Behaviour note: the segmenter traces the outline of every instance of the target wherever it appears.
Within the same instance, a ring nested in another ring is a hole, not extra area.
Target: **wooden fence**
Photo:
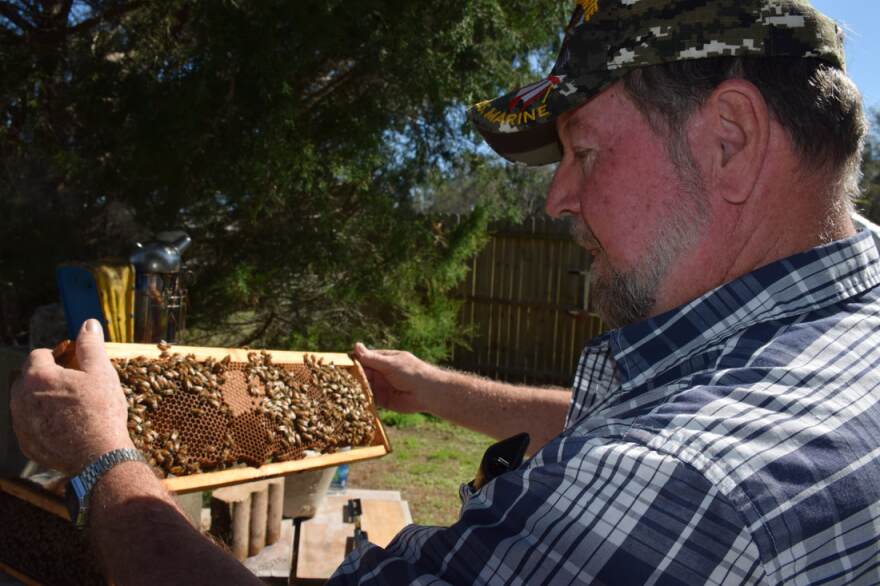
[[[456,347],[450,361],[453,367],[503,380],[536,384],[570,385],[576,364],[585,343],[603,330],[599,317],[589,313],[589,254],[571,240],[566,223],[538,217],[521,225],[501,224],[493,226],[491,241],[473,260],[469,274],[456,293],[463,302],[459,320],[467,332],[467,347]]]

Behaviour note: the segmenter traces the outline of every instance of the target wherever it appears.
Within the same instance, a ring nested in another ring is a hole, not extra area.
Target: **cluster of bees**
[[[162,352],[158,359],[142,357],[113,360],[128,403],[128,430],[134,444],[158,472],[178,476],[247,464],[257,465],[269,461],[282,461],[303,456],[305,450],[328,452],[344,447],[369,444],[374,435],[373,413],[359,383],[348,371],[308,355],[304,359],[305,373],[273,364],[270,353],[249,352],[247,364],[234,365],[230,358],[197,360],[194,355],[170,354],[168,345],[159,345]],[[232,408],[223,396],[231,370],[242,370],[251,407],[244,439]],[[254,438],[258,438],[259,458],[244,455],[254,444]]]
[[[357,446],[369,443],[374,434],[372,413],[365,401],[360,386],[351,374],[347,371],[323,364],[322,360],[307,355],[304,360],[311,373],[310,385],[323,390],[324,400],[318,403],[319,412],[317,420],[322,427],[325,443],[331,447]],[[328,435],[327,430],[333,430]]]

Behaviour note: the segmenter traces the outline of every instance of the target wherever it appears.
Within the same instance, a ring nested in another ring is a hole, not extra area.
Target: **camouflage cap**
[[[532,166],[557,162],[561,157],[555,122],[559,115],[582,104],[633,69],[662,63],[724,56],[789,57],[814,57],[844,70],[844,55],[841,31],[832,20],[815,10],[808,0],[577,0],[577,5],[567,28],[560,53],[549,76],[494,100],[478,103],[469,110],[470,118],[490,146],[504,158]]]

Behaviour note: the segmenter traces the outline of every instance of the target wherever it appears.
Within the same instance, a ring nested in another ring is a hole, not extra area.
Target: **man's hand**
[[[428,405],[427,398],[431,384],[436,383],[442,374],[441,370],[420,360],[409,352],[393,350],[369,350],[362,343],[357,343],[354,348],[354,355],[362,364],[378,404],[386,408],[405,413],[414,412],[431,412]]]
[[[392,350],[369,350],[359,342],[354,349],[354,355],[363,365],[378,405],[401,412],[426,412],[472,430],[500,439],[525,431],[532,437],[532,453],[562,431],[571,396],[569,389],[528,387],[493,381],[477,376],[437,367],[422,361],[408,352]]]
[[[10,404],[14,429],[23,452],[31,459],[70,475],[77,474],[94,459],[112,449],[134,447],[127,432],[127,403],[116,372],[105,352],[102,328],[96,320],[88,320],[83,326],[76,341],[76,352],[81,371],[62,368],[56,364],[51,351],[46,349],[35,350],[23,365],[22,375],[12,387]]]

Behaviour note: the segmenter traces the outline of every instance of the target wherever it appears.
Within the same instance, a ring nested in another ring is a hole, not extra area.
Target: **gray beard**
[[[665,268],[656,263],[651,263],[646,266],[624,272],[611,267],[607,276],[594,272],[591,278],[591,294],[594,301],[594,308],[604,322],[614,329],[645,319],[656,303],[656,292]]]
[[[669,154],[675,165],[682,186],[678,204],[667,212],[660,223],[650,251],[628,270],[620,270],[611,265],[606,254],[603,275],[597,270],[591,270],[591,296],[595,310],[608,325],[615,329],[646,319],[656,304],[657,291],[673,263],[698,240],[708,220],[708,213],[703,182],[683,133],[675,131],[668,144]],[[604,252],[588,225],[581,218],[572,218],[571,233],[577,243],[588,249],[599,249]]]
[[[651,250],[633,267],[627,270],[620,270],[610,264],[608,257],[604,257],[604,264],[601,271],[594,268],[591,275],[591,297],[594,309],[605,323],[614,329],[646,319],[655,305],[657,291],[672,264],[688,248],[692,245],[701,231],[702,223],[702,211],[684,203],[676,210],[671,211],[662,223],[662,232],[656,236]],[[580,218],[574,218],[571,225],[571,231],[574,238],[584,248],[596,248],[599,244],[589,227]],[[693,197],[689,194],[682,194],[683,199]]]

